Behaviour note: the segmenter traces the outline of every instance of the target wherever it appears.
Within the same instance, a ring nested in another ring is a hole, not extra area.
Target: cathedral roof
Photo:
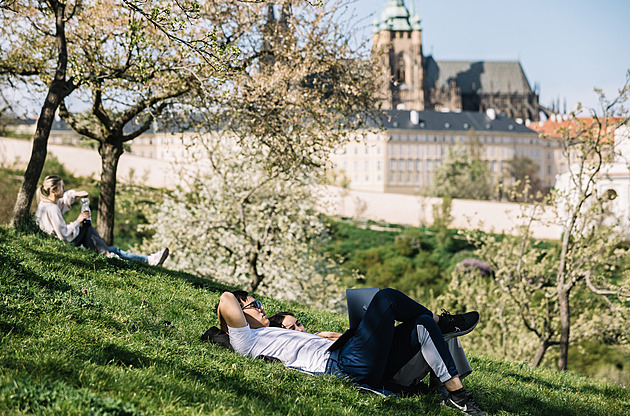
[[[382,121],[383,127],[387,130],[410,130],[423,131],[462,132],[474,129],[479,132],[490,131],[497,132],[520,133],[538,135],[535,131],[522,124],[518,123],[513,119],[503,114],[488,114],[481,112],[469,112],[471,111],[455,112],[421,111],[405,110],[385,110]]]
[[[426,86],[430,88],[435,87],[450,87],[450,80],[455,80],[456,84],[461,90],[462,94],[478,93],[531,94],[532,90],[519,61],[436,61],[429,56],[426,61]]]
[[[374,32],[379,32],[383,30],[400,31],[405,31],[420,30],[420,19],[416,13],[412,10],[411,13],[406,7],[403,0],[388,0],[385,10],[382,12],[380,20],[375,18],[374,25]]]

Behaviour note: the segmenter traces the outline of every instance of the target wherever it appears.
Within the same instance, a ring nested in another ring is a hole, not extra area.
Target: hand
[[[88,211],[82,211],[79,215],[77,219],[78,222],[81,223],[83,222],[83,220],[90,218],[90,212]]]
[[[86,191],[76,191],[75,196],[80,197],[86,197],[88,196],[88,192]]]
[[[318,336],[334,341],[335,341],[342,335],[340,334],[341,333],[324,331],[322,332],[317,333]]]

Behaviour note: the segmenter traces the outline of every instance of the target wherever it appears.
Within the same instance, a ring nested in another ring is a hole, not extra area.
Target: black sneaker
[[[439,317],[438,325],[442,333],[445,340],[447,341],[452,338],[464,335],[472,331],[476,326],[479,320],[479,313],[474,311],[461,314],[453,315],[442,309],[442,313]]]
[[[459,400],[455,399],[451,393],[442,403],[442,405],[456,409],[460,411],[465,414],[478,416],[487,415],[476,402],[470,393],[466,393],[464,397]]]

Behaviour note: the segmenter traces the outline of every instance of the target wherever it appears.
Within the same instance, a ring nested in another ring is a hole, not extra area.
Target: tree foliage
[[[442,164],[435,170],[433,182],[429,190],[430,195],[438,197],[448,197],[458,199],[490,200],[494,194],[491,172],[487,164],[478,157],[473,150],[461,147],[450,147],[447,155]]]
[[[564,154],[569,163],[565,186],[555,190],[540,201],[522,205],[525,224],[514,230],[514,234],[498,237],[481,233],[472,233],[469,238],[479,247],[475,255],[492,267],[493,275],[480,282],[464,273],[454,273],[450,301],[467,307],[481,306],[484,298],[490,300],[487,316],[488,327],[498,330],[495,339],[506,352],[532,356],[532,364],[539,365],[549,347],[558,346],[558,370],[567,369],[569,345],[581,339],[590,338],[628,345],[630,340],[628,300],[630,296],[630,279],[624,260],[628,255],[625,237],[609,207],[609,194],[597,184],[605,178],[607,170],[616,157],[613,134],[627,119],[621,103],[625,100],[628,89],[627,83],[618,98],[609,102],[601,95],[602,113],[593,112],[589,120],[579,119],[574,115],[572,123],[561,131]],[[553,222],[562,229],[562,240],[557,244],[546,244],[532,238],[531,227],[535,222]],[[542,214],[547,210],[553,211],[552,220],[545,220]],[[513,316],[519,316],[520,326],[514,322]],[[492,329],[485,333],[491,340]],[[522,196],[530,194],[526,189]]]
[[[521,202],[534,199],[539,200],[549,191],[543,184],[538,173],[539,167],[532,159],[526,156],[514,156],[507,164],[504,174],[503,185],[503,190],[507,190],[506,196],[508,200],[516,202]]]
[[[122,152],[122,141],[130,140],[147,129],[151,119],[162,111],[169,101],[190,89],[191,78],[200,83],[207,72],[199,70],[200,62],[211,66],[215,72],[223,71],[231,57],[227,47],[218,44],[212,34],[213,26],[198,21],[198,2],[183,2],[168,3],[159,1],[111,3],[95,1],[16,0],[2,2],[0,58],[0,73],[13,82],[22,82],[33,90],[47,91],[34,138],[32,154],[14,211],[14,221],[19,222],[28,212],[47,152],[47,141],[56,111],[61,106],[62,114],[79,133],[99,141],[103,164],[103,176],[99,212],[101,216],[99,223],[105,238],[111,242],[112,234],[116,163]],[[91,111],[81,115],[72,113],[63,105],[64,99],[77,90],[81,93],[91,92]],[[138,126],[123,133],[123,129],[137,116]]]
[[[151,249],[167,245],[171,250],[169,266],[242,287],[249,290],[282,298],[333,306],[341,297],[333,270],[334,264],[320,254],[319,246],[327,240],[326,228],[314,208],[314,201],[310,187],[315,179],[314,173],[305,173],[289,175],[264,169],[263,162],[269,155],[263,152],[248,150],[215,134],[196,137],[196,145],[191,146],[185,163],[180,166],[180,177],[189,179],[186,185],[166,196],[156,213],[150,214],[154,235],[149,243]]]
[[[150,22],[145,21],[146,16],[134,8],[125,7],[126,3],[84,3],[79,27],[72,31],[70,53],[73,58],[73,70],[84,79],[75,93],[74,111],[62,101],[59,114],[76,131],[83,136],[98,142],[102,163],[101,184],[98,211],[98,231],[109,244],[113,243],[117,165],[125,144],[150,129],[163,112],[176,109],[202,89],[214,89],[229,69],[235,50],[212,48],[212,55],[200,55],[186,46],[195,40],[214,37],[190,24],[181,28],[174,28],[174,23],[168,23],[168,30],[162,30],[157,21],[162,15],[150,17]],[[197,12],[194,17],[198,27],[213,26],[217,22],[211,22]],[[172,40],[173,34],[177,35],[178,42]],[[85,106],[91,110],[84,111]]]

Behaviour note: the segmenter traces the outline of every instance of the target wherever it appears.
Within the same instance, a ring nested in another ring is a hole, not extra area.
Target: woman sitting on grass
[[[110,257],[115,255],[123,259],[145,262],[151,265],[162,265],[169,253],[168,247],[148,256],[127,252],[115,246],[108,246],[95,229],[89,223],[84,221],[90,217],[89,211],[82,211],[74,222],[66,224],[62,215],[70,210],[71,205],[80,197],[85,197],[89,194],[85,191],[65,190],[65,186],[61,176],[51,175],[46,177],[39,189],[39,203],[35,216],[39,227],[45,232],[55,236],[61,240],[70,242],[76,246],[82,245]]]

